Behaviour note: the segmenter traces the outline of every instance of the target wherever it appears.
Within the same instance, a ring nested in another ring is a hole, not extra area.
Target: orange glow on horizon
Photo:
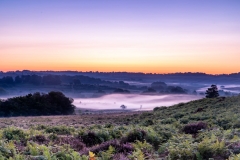
[[[163,73],[190,72],[202,72],[210,74],[226,74],[240,72],[240,18],[239,1],[207,1],[201,2],[189,0],[182,2],[175,0],[166,2],[155,0],[150,3],[146,1],[126,1],[128,0],[99,2],[98,0],[88,1],[43,1],[16,1],[5,1],[1,3],[0,8],[0,19],[0,71],[31,70],[41,71],[46,70],[62,71],[69,70],[79,71],[124,72]]]

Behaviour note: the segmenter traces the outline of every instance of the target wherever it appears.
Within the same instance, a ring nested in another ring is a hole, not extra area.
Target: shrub
[[[232,126],[232,120],[228,118],[220,118],[218,119],[217,120],[217,125],[221,127],[225,130],[230,129]]]
[[[236,121],[233,125],[233,128],[240,128],[240,120]]]
[[[160,122],[163,124],[171,124],[176,121],[174,118],[166,118],[168,119],[164,119]]]
[[[58,140],[59,137],[56,135],[58,134],[52,133],[48,136],[49,139],[53,141]]]
[[[156,107],[152,110],[155,112],[157,111],[161,111],[167,109],[167,107],[163,106],[161,107]]]
[[[122,131],[119,129],[113,129],[109,131],[112,138],[114,139],[118,139],[122,137],[123,135]]]
[[[117,160],[129,160],[129,158],[125,155],[121,153],[117,153],[119,154],[115,154],[113,157],[114,160],[116,159]]]
[[[134,148],[132,144],[128,143],[123,144],[116,140],[112,140],[110,141],[104,142],[98,145],[94,146],[90,148],[88,148],[88,150],[82,152],[82,154],[88,154],[89,151],[96,153],[97,153],[108,150],[110,146],[114,147],[116,153],[126,153],[124,154],[131,153],[134,149]]]
[[[23,132],[24,131],[16,128],[7,128],[3,130],[3,138],[6,138],[8,140],[17,140],[24,141],[26,140],[26,136],[28,136]]]
[[[193,160],[195,157],[195,152],[197,148],[196,144],[192,142],[195,140],[189,135],[184,135],[180,136],[176,135],[178,136],[172,138],[168,143],[169,159],[174,160]]]
[[[186,124],[190,121],[189,120],[188,118],[181,118],[180,121],[180,123],[185,124]]]
[[[134,141],[138,140],[142,142],[145,140],[147,133],[143,130],[134,129],[134,130],[129,133],[128,133],[126,137],[121,140],[124,142],[136,142]]]
[[[145,112],[141,114],[140,117],[141,118],[145,118],[153,116],[153,113],[147,112]]]
[[[105,128],[110,128],[114,126],[110,123],[106,123],[108,124],[105,124]]]
[[[101,131],[96,132],[97,137],[99,138],[101,142],[104,142],[110,140],[111,137],[108,131],[101,130]]]
[[[48,126],[42,125],[37,125],[36,128],[36,130],[45,130],[47,127]]]
[[[146,137],[146,141],[152,145],[153,145],[154,149],[157,150],[158,150],[158,149],[160,145],[163,140],[160,136],[152,134],[148,134]]]
[[[80,151],[86,147],[86,146],[84,143],[83,144],[79,138],[69,137],[60,137],[54,141],[54,144],[60,145],[64,145],[66,144],[70,145],[70,147],[76,151]]]
[[[204,122],[199,122],[195,123],[192,123],[188,124],[183,127],[183,132],[187,134],[197,134],[199,130],[206,129],[207,128],[207,124]]]
[[[61,135],[68,135],[75,131],[75,129],[70,127],[62,126],[55,126],[53,127],[47,127],[45,130],[46,133],[53,133]]]
[[[176,119],[179,119],[183,117],[185,115],[182,113],[177,113],[172,116]]]
[[[49,141],[47,139],[44,135],[37,135],[32,138],[35,142],[36,142],[40,144],[42,144]]]
[[[139,149],[145,152],[149,152],[148,153],[153,151],[153,149],[152,145],[151,145],[145,141],[143,142],[137,140],[137,142],[136,140],[134,144],[133,142],[134,149],[136,149],[134,150]]]
[[[213,158],[213,156],[219,156],[223,158],[221,159],[227,159],[222,157],[223,155],[224,157],[226,153],[225,142],[223,141],[215,140],[215,142],[211,139],[206,138],[201,142],[199,143],[197,148],[199,153],[200,153],[200,156],[204,159]]]
[[[84,132],[84,134],[80,136],[80,137],[83,142],[84,143],[85,143],[87,147],[90,147],[94,145],[99,144],[102,142],[100,138],[99,138],[95,132],[88,132],[86,135]]]
[[[154,125],[154,121],[151,119],[146,119],[143,123],[144,126],[147,126]]]

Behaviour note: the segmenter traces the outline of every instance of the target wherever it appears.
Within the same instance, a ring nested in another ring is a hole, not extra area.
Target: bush
[[[112,129],[114,130],[110,130],[110,134],[113,139],[118,139],[122,137],[123,135],[122,131],[118,129]]]
[[[122,139],[123,142],[135,142],[137,140],[141,141],[142,143],[146,138],[147,133],[143,130],[134,129],[134,130],[129,133],[128,134],[125,138]]]
[[[123,153],[128,154],[126,153],[131,153],[134,149],[133,145],[129,143],[120,143],[119,141],[115,140],[110,140],[112,141],[108,141],[92,147],[88,150],[83,152],[83,154],[88,154],[88,151],[93,151],[91,152],[97,153],[108,150],[110,146],[114,147],[114,148],[117,154],[118,153]]]
[[[220,118],[218,119],[217,120],[217,125],[221,127],[225,130],[230,129],[232,126],[232,119],[226,118]]]
[[[26,140],[26,136],[28,136],[23,132],[24,131],[19,129],[13,128],[7,128],[3,130],[3,138],[6,138],[8,140],[17,140],[24,141]]]
[[[153,110],[154,112],[164,110],[168,108],[164,106],[160,107],[155,107]]]
[[[152,145],[153,145],[154,149],[157,150],[159,149],[157,148],[159,148],[162,141],[163,141],[160,136],[157,135],[152,133],[149,133],[146,137],[146,141]]]
[[[226,159],[226,157],[224,158],[222,157],[226,156],[226,150],[227,152],[225,145],[225,143],[226,142],[217,140],[214,142],[210,139],[205,138],[203,141],[198,144],[198,152],[199,152],[201,157],[204,159],[213,158],[215,156],[221,157],[221,159]]]
[[[151,119],[146,119],[143,123],[144,126],[147,126],[154,125],[154,121]]]
[[[177,113],[172,116],[176,119],[179,119],[183,117],[185,115],[182,113]]]
[[[84,143],[85,143],[87,147],[90,147],[94,145],[99,144],[102,142],[100,138],[99,138],[95,132],[88,132],[86,135],[85,133],[79,137],[83,142]]]
[[[188,118],[181,118],[180,121],[180,123],[185,124],[186,124],[190,121],[189,120]]]
[[[173,118],[166,118],[168,119],[164,119],[160,122],[163,124],[171,124],[177,120]]]
[[[70,127],[62,126],[56,126],[52,127],[47,127],[45,130],[46,133],[53,133],[61,135],[70,135],[73,131],[74,133],[75,129]]]
[[[183,132],[187,134],[197,134],[199,130],[204,129],[208,128],[207,127],[207,124],[204,122],[198,122],[196,123],[192,123],[188,124],[183,127]]]
[[[52,133],[48,136],[49,140],[54,141],[59,139],[60,138],[56,135],[58,134]]]
[[[47,138],[43,135],[37,135],[32,138],[32,139],[39,144],[44,144],[42,143],[48,142]]]
[[[240,128],[240,120],[236,121],[233,125],[233,128]]]

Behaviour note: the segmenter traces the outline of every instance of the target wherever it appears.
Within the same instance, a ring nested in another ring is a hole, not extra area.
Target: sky
[[[240,0],[0,0],[0,71],[29,70],[56,70],[91,71],[116,72],[120,71],[152,73],[195,72],[203,72],[213,74],[240,72]]]

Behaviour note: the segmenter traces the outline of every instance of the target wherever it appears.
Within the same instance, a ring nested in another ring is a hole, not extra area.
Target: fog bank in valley
[[[144,110],[151,110],[156,107],[163,106],[169,106],[183,102],[188,102],[192,100],[196,100],[202,98],[202,96],[196,95],[179,94],[179,95],[174,94],[164,95],[147,95],[127,94],[110,94],[112,95],[107,95],[102,97],[96,98],[75,98],[74,100],[74,104],[77,108],[92,109],[99,109],[97,110],[106,109],[121,109],[120,106],[123,105],[127,106],[127,109]]]

